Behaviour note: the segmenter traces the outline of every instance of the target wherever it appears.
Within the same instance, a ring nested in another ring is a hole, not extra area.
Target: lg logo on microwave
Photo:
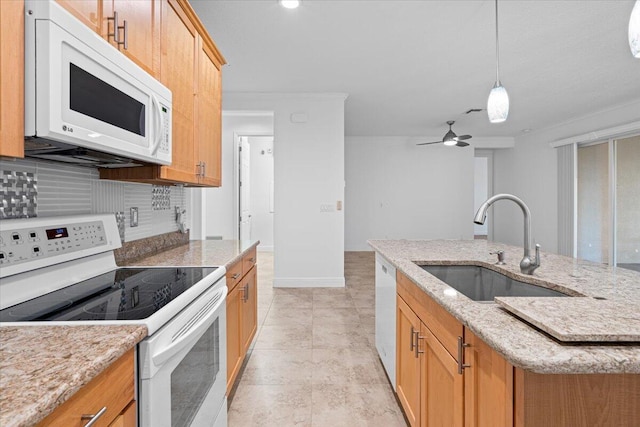
[[[73,133],[73,128],[69,126],[69,128],[67,125],[63,125],[62,128],[63,131]]]

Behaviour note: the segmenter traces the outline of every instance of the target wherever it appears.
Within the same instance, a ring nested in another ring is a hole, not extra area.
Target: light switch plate
[[[138,225],[138,208],[136,207],[131,207],[130,210],[130,227],[137,227]]]

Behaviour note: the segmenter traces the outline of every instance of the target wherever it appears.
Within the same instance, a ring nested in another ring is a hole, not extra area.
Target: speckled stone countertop
[[[622,268],[614,268],[599,264],[548,253],[541,252],[541,265],[532,276],[522,275],[518,265],[523,253],[523,248],[479,240],[470,241],[452,240],[416,241],[412,240],[370,240],[370,246],[395,266],[475,334],[482,339],[514,366],[538,373],[640,373],[640,343],[622,344],[572,344],[562,343],[505,311],[498,304],[475,302],[451,288],[421,268],[416,264],[457,264],[478,265],[493,269],[515,279],[551,288],[575,296],[595,297],[636,304],[640,310],[640,273]],[[506,265],[494,265],[497,258],[489,253],[502,249],[506,254]]]
[[[259,244],[259,241],[239,240],[205,240],[203,241],[191,241],[187,244],[173,248],[155,255],[149,256],[141,259],[137,259],[131,263],[123,263],[120,265],[153,266],[223,266],[227,267],[241,259],[244,254]]]
[[[0,426],[5,427],[24,427],[34,425],[43,419],[144,338],[147,334],[146,326],[44,326],[0,327]]]

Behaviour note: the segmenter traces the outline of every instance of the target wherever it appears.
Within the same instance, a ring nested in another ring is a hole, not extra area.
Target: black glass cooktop
[[[215,267],[182,267],[178,268],[120,268],[89,279],[0,311],[0,322],[52,321],[137,320],[147,318],[214,271]]]

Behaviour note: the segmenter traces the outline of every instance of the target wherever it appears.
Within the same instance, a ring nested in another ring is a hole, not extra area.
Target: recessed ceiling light
[[[301,1],[299,0],[279,0],[280,5],[288,9],[294,9],[298,7],[299,7]]]

